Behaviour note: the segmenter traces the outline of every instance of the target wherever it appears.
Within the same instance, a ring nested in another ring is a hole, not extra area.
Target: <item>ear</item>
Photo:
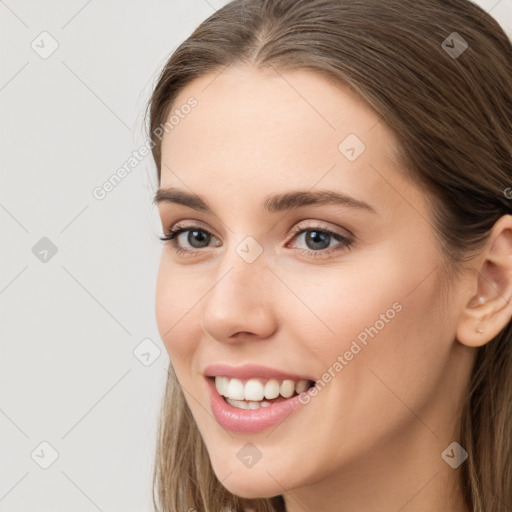
[[[458,341],[463,344],[472,347],[482,346],[493,339],[496,335],[506,327],[512,316],[512,215],[504,215],[494,225],[489,240],[478,259],[470,292],[467,302],[460,316],[456,333]]]

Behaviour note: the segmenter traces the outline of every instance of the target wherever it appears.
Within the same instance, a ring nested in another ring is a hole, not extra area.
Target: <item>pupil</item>
[[[188,242],[191,246],[201,248],[201,243],[205,241],[206,239],[206,245],[208,244],[210,237],[210,235],[206,235],[203,231],[195,230],[194,230],[189,232],[188,238]],[[198,241],[199,245],[195,245],[196,243]]]
[[[330,235],[325,233],[314,231],[310,231],[310,236],[306,236],[306,243],[310,249],[323,249],[328,247]],[[315,244],[322,244],[322,242],[327,242],[326,247],[319,247]],[[312,246],[307,242],[312,241]]]

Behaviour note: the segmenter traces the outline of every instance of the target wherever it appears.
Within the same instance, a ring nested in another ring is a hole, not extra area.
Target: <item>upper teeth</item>
[[[300,393],[309,388],[309,381],[305,380],[294,381],[288,380],[279,381],[275,379],[270,379],[265,382],[265,379],[250,379],[244,384],[240,379],[217,376],[215,379],[215,384],[218,391],[221,395],[231,399],[238,400],[260,401],[265,398],[269,399],[273,399],[281,395],[285,398],[291,397],[295,392]]]

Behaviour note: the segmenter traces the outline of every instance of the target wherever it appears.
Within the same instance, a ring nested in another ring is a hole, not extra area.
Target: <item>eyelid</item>
[[[172,224],[168,231],[176,233],[177,231],[184,230],[182,231],[188,230],[192,230],[196,229],[212,235],[213,236],[218,239],[218,238],[212,231],[212,230],[203,226],[201,221],[193,220],[187,221],[177,221],[176,223]]]
[[[301,231],[309,229],[314,229],[326,231],[349,239],[355,238],[354,234],[346,228],[342,228],[346,232],[345,234],[336,232],[335,229],[326,226],[322,226],[318,224],[324,222],[319,220],[313,220],[309,219],[298,223],[293,228],[289,230],[286,236],[290,237],[295,235]],[[181,229],[189,229],[198,228],[218,238],[211,230],[201,226],[201,222],[196,220],[192,220],[188,221],[178,221],[168,230],[175,232]]]
[[[308,220],[306,221],[300,222],[293,227],[288,233],[287,236],[293,236],[302,231],[307,230],[314,230],[325,231],[338,236],[351,240],[355,238],[355,237],[351,231],[345,228],[342,230],[346,233],[340,233],[335,230],[335,228],[331,228],[327,226],[321,226],[322,221],[318,220]]]

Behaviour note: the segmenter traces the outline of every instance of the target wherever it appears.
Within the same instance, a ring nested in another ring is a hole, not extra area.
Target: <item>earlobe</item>
[[[469,298],[461,314],[457,328],[457,338],[460,343],[472,347],[479,347],[494,339],[507,325],[512,317],[512,215],[504,215],[495,224],[488,242],[478,260],[479,264],[475,267],[474,282],[470,288],[476,291]]]

